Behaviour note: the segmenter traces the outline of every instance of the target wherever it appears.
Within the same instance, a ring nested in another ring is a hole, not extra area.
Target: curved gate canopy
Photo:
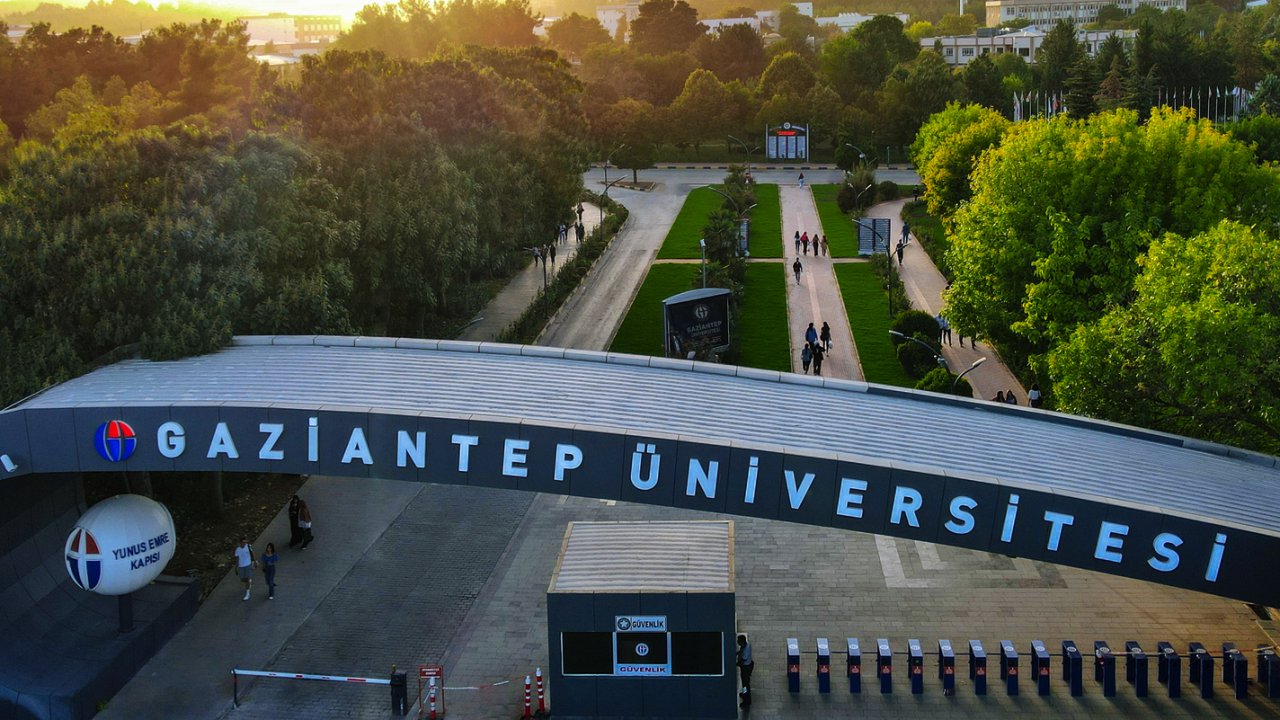
[[[118,471],[267,471],[453,483],[605,498],[806,523],[933,542],[1064,564],[1280,607],[1280,574],[1258,571],[1280,555],[1280,466],[1276,458],[1174,436],[1054,413],[854,382],[701,363],[564,349],[444,341],[309,337],[243,337],[219,353],[172,362],[125,361],[64,383],[0,413],[0,478],[35,473]]]

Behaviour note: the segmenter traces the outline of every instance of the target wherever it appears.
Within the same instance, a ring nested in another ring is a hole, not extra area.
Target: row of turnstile
[[[1182,696],[1182,663],[1186,659],[1189,683],[1198,687],[1201,698],[1214,697],[1215,663],[1221,659],[1221,681],[1240,699],[1247,698],[1250,679],[1248,655],[1231,643],[1223,643],[1221,655],[1213,655],[1200,643],[1190,643],[1186,656],[1179,654],[1169,642],[1158,642],[1156,651],[1157,681],[1166,687],[1169,698]],[[1113,651],[1106,641],[1095,641],[1093,650],[1094,678],[1106,698],[1117,694],[1117,656],[1124,657],[1124,676],[1138,698],[1149,696],[1149,658],[1137,641],[1126,641],[1123,653]],[[1068,685],[1071,697],[1084,695],[1082,651],[1074,641],[1064,639],[1061,646],[1061,680]],[[1274,647],[1257,647],[1257,680],[1268,698],[1280,698],[1280,659]],[[1019,695],[1020,657],[1012,641],[1000,641],[998,678],[1009,696]],[[1032,641],[1029,654],[1031,681],[1035,683],[1038,695],[1049,696],[1051,681],[1051,656],[1043,641]],[[950,640],[938,640],[936,673],[944,695],[954,695],[956,690],[956,654]],[[968,641],[968,675],[976,695],[987,695],[987,653],[980,640]],[[875,651],[875,671],[882,694],[893,693],[894,652],[888,639],[877,639]],[[906,671],[912,695],[924,693],[925,656],[921,641],[907,640]],[[847,638],[847,675],[850,693],[862,693],[863,655],[858,638]],[[817,638],[817,692],[831,693],[831,647],[827,638]],[[788,691],[798,693],[801,687],[801,649],[797,638],[788,638],[787,643]]]

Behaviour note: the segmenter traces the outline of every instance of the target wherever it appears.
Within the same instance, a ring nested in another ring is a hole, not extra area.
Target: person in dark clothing
[[[290,530],[290,539],[287,547],[293,548],[300,544],[303,540],[303,534],[299,525],[299,516],[301,500],[298,495],[294,494],[291,499],[288,506],[288,514]]]
[[[812,345],[813,363],[813,375],[821,375],[821,367],[825,353],[820,344],[815,343]]]
[[[800,280],[801,274],[803,267],[799,258],[797,257],[792,266],[793,271],[798,286],[801,282]]]
[[[812,350],[810,344],[806,343],[803,347],[801,353],[801,359],[803,371],[803,374],[808,374],[812,360]]]
[[[308,504],[300,499],[299,506],[298,524],[302,538],[300,549],[305,550],[314,538],[312,531],[312,519]]]
[[[738,649],[736,655],[736,662],[740,671],[740,679],[742,687],[740,694],[741,698],[740,707],[749,707],[751,703],[750,680],[754,667],[752,648],[745,634],[738,634],[737,639]]]
[[[819,334],[819,340],[822,342],[824,350],[830,351],[831,347],[831,331],[828,322],[823,322],[821,330]]]
[[[584,207],[582,203],[579,203],[576,210],[579,224],[581,224],[584,211]]]

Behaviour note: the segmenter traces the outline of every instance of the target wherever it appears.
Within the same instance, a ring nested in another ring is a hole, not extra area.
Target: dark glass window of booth
[[[723,634],[715,632],[670,632],[672,674],[690,676],[722,676],[725,671],[723,652]],[[563,675],[614,675],[615,633],[603,632],[566,632],[561,634]],[[620,659],[625,662],[628,658],[622,658],[623,646],[634,647],[634,641],[618,644]],[[619,640],[642,633],[619,633]],[[660,634],[643,633],[647,636]],[[630,658],[631,663],[638,658]]]

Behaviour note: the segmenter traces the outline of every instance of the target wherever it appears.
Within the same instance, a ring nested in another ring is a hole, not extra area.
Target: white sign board
[[[157,578],[176,552],[176,538],[174,524],[169,511],[160,503],[140,495],[119,495],[96,504],[80,518],[68,537],[64,553],[67,570],[74,583],[80,588],[104,595],[123,595],[143,587]]]

